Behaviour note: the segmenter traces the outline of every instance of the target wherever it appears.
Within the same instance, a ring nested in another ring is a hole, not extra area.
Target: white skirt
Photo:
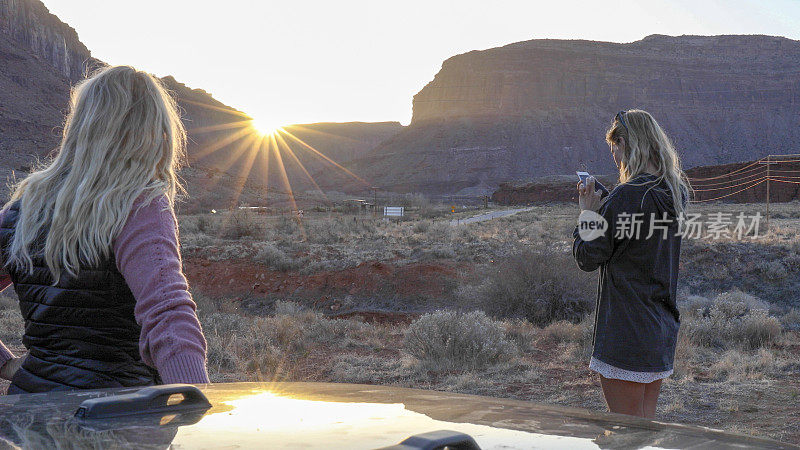
[[[631,371],[615,367],[592,357],[590,361],[589,369],[594,371],[609,379],[616,379],[646,384],[669,377],[673,373],[672,369],[661,372],[641,372]]]

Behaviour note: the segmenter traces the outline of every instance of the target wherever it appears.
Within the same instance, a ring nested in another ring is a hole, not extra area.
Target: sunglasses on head
[[[623,126],[626,130],[626,132],[630,133],[630,132],[623,118],[627,111],[621,111],[616,114],[615,119],[619,121]]]

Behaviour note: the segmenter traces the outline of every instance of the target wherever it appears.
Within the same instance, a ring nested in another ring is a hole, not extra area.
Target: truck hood
[[[137,389],[57,392],[0,397],[0,449],[20,447],[27,448],[168,448],[376,448],[396,444],[412,435],[443,429],[470,434],[483,449],[498,448],[697,448],[737,447],[756,448],[794,448],[787,444],[699,427],[665,423],[621,415],[514,400],[383,386],[324,383],[224,383],[197,386],[213,406],[198,412],[133,416],[119,419],[87,420],[73,417],[80,404],[88,399],[130,393]]]

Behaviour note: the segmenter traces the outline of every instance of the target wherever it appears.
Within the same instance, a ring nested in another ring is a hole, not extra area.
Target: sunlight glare
[[[282,128],[281,126],[263,120],[257,119],[253,119],[250,124],[253,129],[261,136],[268,136],[273,135],[279,132]]]
[[[327,447],[346,448],[345,440],[364,448],[374,448],[407,438],[411,430],[422,432],[445,429],[467,433],[474,437],[482,448],[528,448],[532,442],[543,448],[597,448],[590,438],[549,435],[534,432],[499,428],[481,424],[442,421],[407,407],[404,403],[377,403],[334,401],[306,398],[268,391],[254,391],[236,399],[223,401],[203,417],[197,424],[180,428],[173,442],[174,447],[201,447],[218,441],[221,432],[236,437],[236,443],[242,447],[263,447],[265,441],[283,448],[309,447],[309,443],[318,444],[327,443]],[[231,408],[221,408],[222,404]]]

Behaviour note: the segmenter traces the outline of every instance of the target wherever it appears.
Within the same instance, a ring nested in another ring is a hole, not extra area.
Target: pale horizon
[[[535,39],[569,39],[628,43],[652,34],[679,35],[760,34],[800,39],[800,3],[787,0],[755,1],[652,1],[646,5],[620,1],[587,4],[578,1],[548,2],[500,1],[487,8],[483,2],[472,0],[457,3],[413,0],[400,5],[366,1],[326,2],[264,2],[233,0],[226,3],[182,0],[163,1],[139,0],[134,8],[102,0],[42,0],[51,12],[75,29],[94,57],[111,64],[128,64],[162,77],[169,75],[192,88],[204,89],[219,101],[248,114],[268,126],[325,122],[411,122],[412,96],[432,80],[444,60],[455,55]]]

